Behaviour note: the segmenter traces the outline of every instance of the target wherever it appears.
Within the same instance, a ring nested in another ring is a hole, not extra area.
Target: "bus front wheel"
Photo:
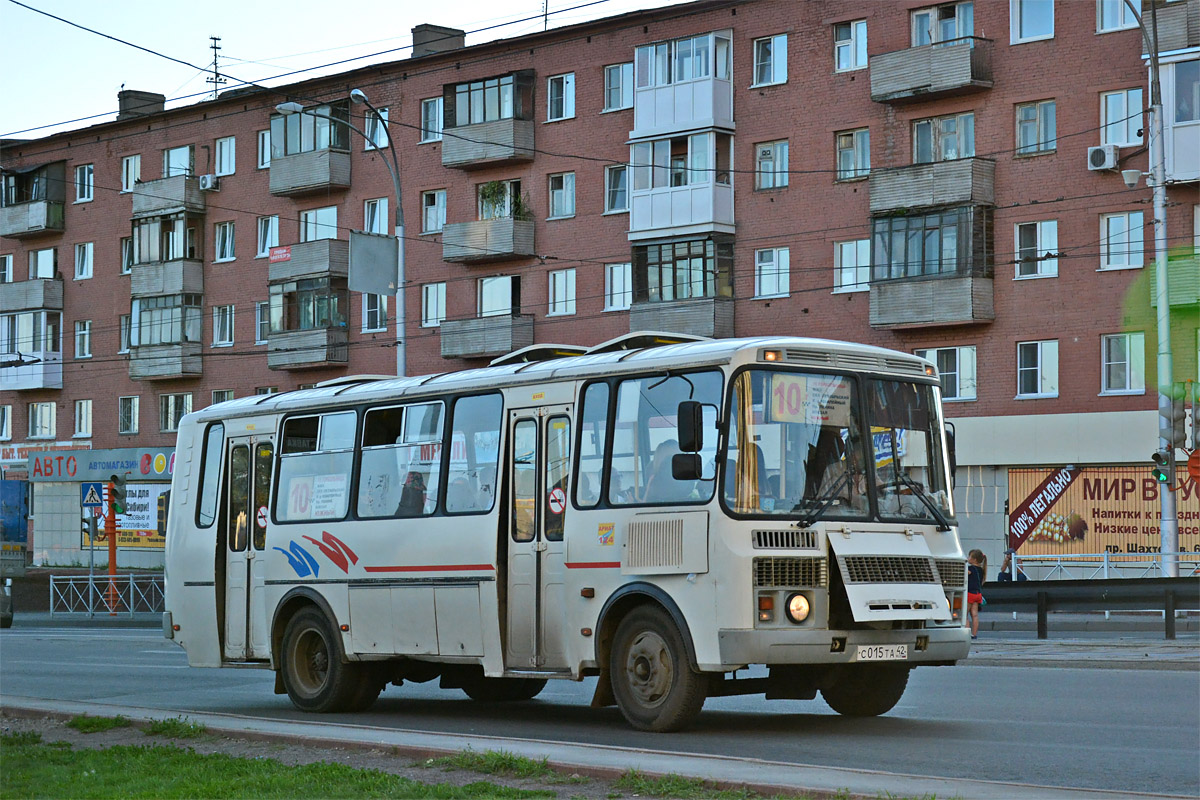
[[[364,687],[369,679],[359,664],[343,662],[337,635],[323,613],[315,608],[310,607],[301,610],[289,621],[284,633],[281,669],[285,688],[293,704],[302,710],[319,713],[361,709],[369,705]],[[376,689],[371,701],[379,694]]]
[[[889,711],[897,704],[905,690],[910,670],[906,667],[863,665],[851,665],[844,668],[841,675],[829,686],[821,689],[822,697],[833,710],[843,715],[860,717],[881,715]]]
[[[620,622],[614,638],[610,660],[610,677],[615,698],[622,713],[632,726],[641,730],[660,732],[678,730],[691,721],[700,711],[706,698],[707,684],[705,677],[691,669],[682,635],[670,617],[660,607],[643,606],[634,610]]]

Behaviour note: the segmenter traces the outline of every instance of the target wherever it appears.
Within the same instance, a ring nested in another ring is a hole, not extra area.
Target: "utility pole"
[[[213,52],[212,69],[212,76],[206,78],[206,82],[213,85],[212,94],[212,99],[217,99],[220,86],[228,81],[219,73],[218,60],[218,53],[221,48],[220,45],[221,38],[217,36],[210,36],[211,44],[211,48]]]

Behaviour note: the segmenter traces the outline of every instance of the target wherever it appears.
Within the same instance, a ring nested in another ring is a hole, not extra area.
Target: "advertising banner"
[[[126,487],[126,513],[117,515],[117,547],[122,548],[164,548],[166,539],[157,533],[157,506],[159,496],[171,489],[169,483],[129,483]],[[102,508],[96,508],[98,536],[95,545],[102,549],[108,547],[104,535],[104,516],[107,512],[107,504]],[[86,548],[92,545],[87,535],[81,533],[81,547]],[[91,513],[93,509],[87,508],[84,513]]]
[[[1021,556],[1114,553],[1151,553],[1160,551],[1160,492],[1166,489],[1149,475],[1149,467],[1107,467],[1081,468],[1067,467],[1010,469],[1008,473],[1010,504],[1008,542]],[[1200,485],[1181,468],[1178,472],[1176,495],[1180,551],[1200,552]]]

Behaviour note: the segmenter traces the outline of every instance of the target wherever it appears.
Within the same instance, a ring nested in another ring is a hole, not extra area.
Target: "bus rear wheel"
[[[527,678],[492,678],[480,676],[464,681],[462,689],[471,699],[483,702],[517,702],[531,700],[539,694],[547,683],[547,679]]]
[[[637,729],[658,732],[678,730],[695,718],[702,708],[707,695],[707,682],[704,676],[691,669],[682,635],[670,617],[660,607],[643,606],[634,610],[620,622],[614,638],[610,660],[610,678],[617,705],[629,723]]]
[[[833,684],[821,689],[822,697],[833,710],[843,715],[861,717],[881,715],[891,710],[897,704],[905,690],[910,670],[906,667],[865,665],[850,665],[843,668],[842,672]]]
[[[336,634],[324,614],[315,608],[301,609],[289,622],[284,633],[281,669],[285,688],[293,704],[302,710],[320,713],[363,709],[378,697],[378,689],[371,695],[369,682],[370,678],[358,664],[344,662],[341,657],[341,648]]]

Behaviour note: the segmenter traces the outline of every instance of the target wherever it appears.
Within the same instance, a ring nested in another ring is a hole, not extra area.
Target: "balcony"
[[[991,62],[992,40],[969,37],[944,44],[925,45],[873,56],[869,60],[869,71],[871,82],[871,100],[882,103],[900,103],[942,98],[990,89],[993,85]]]
[[[274,196],[299,196],[350,187],[351,161],[349,152],[326,149],[322,149],[273,158],[270,165],[269,191]]]
[[[186,175],[177,175],[136,184],[132,192],[134,219],[184,212],[195,214],[203,214],[206,206],[206,198],[199,188],[198,177]]]
[[[1173,308],[1180,306],[1195,306],[1200,303],[1200,256],[1168,258],[1167,265],[1168,278],[1167,283],[1169,305]],[[1147,263],[1146,267],[1150,277],[1150,306],[1157,308],[1157,271],[1153,263]]]
[[[913,165],[905,167],[872,170],[869,181],[870,213],[877,214],[906,209],[960,205],[994,205],[995,160],[982,158],[966,158],[957,160]]]
[[[448,224],[443,229],[443,261],[468,264],[495,262],[536,255],[534,244],[534,221],[511,218],[510,216],[490,219]]]
[[[62,368],[62,352],[38,351],[19,353],[24,365],[0,368],[0,384],[7,390],[17,391],[26,390],[63,389]],[[15,354],[4,354],[6,360]]]
[[[348,277],[348,240],[324,239],[273,248],[269,261],[268,283],[277,283],[309,278],[328,277]]]
[[[898,329],[977,324],[994,321],[993,281],[991,277],[952,274],[918,279],[913,278],[872,282],[870,286],[870,325],[875,328]]]
[[[629,240],[634,241],[668,235],[682,235],[712,233],[735,233],[733,185],[707,182],[680,187],[665,187],[630,193],[630,223]]]
[[[629,320],[630,332],[641,331],[658,331],[716,338],[734,336],[734,303],[732,297],[710,297],[671,301],[635,302],[630,309]]]
[[[135,264],[131,267],[131,297],[135,298],[185,294],[203,294],[203,262],[193,259],[178,259],[172,261]]]
[[[669,42],[640,46],[635,53],[635,69],[652,69],[657,55],[683,46],[694,53],[695,64],[704,63],[711,65],[706,76],[663,83],[660,76],[641,76],[634,94],[634,128],[630,133],[630,139],[651,138],[707,128],[733,129],[733,88],[729,78],[730,30]]]
[[[440,327],[441,352],[442,358],[487,358],[499,356],[533,344],[533,317],[529,315],[503,315],[461,320],[445,320]]]
[[[18,239],[38,236],[51,233],[61,233],[64,229],[64,203],[59,201],[39,200],[0,207],[0,236]]]
[[[132,380],[164,380],[202,376],[201,344],[197,342],[175,344],[141,345],[132,347],[129,362],[129,375]]]
[[[63,307],[63,281],[54,279],[35,279],[22,281],[0,284],[0,313],[8,313],[33,310],[54,310],[61,311]]]
[[[344,327],[289,331],[268,334],[268,368],[278,370],[297,370],[342,365],[346,364],[348,359],[348,332]]]
[[[534,158],[535,121],[511,118],[445,129],[442,144],[442,166],[467,170],[530,161]]]

